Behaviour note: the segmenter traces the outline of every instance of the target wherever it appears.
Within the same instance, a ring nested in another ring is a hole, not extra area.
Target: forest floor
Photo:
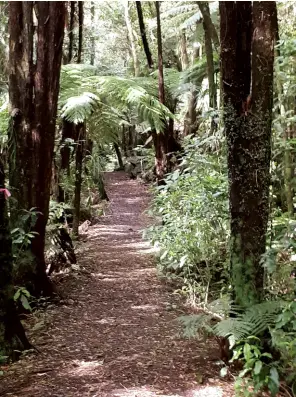
[[[232,382],[223,381],[219,376],[219,368],[216,364],[219,358],[218,348],[213,341],[186,340],[182,336],[177,318],[190,310],[179,296],[173,293],[172,286],[157,277],[153,250],[142,238],[142,230],[153,221],[144,212],[149,204],[148,188],[137,181],[131,180],[122,172],[104,174],[110,202],[105,215],[87,231],[87,237],[78,250],[79,270],[59,278],[58,286],[63,298],[58,305],[52,304],[30,316],[26,322],[29,338],[41,353],[28,355],[4,370],[4,375],[0,376],[0,396],[27,397],[200,397],[226,397],[234,395]]]

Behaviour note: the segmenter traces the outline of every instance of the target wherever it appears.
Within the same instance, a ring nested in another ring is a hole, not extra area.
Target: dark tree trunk
[[[164,119],[164,131],[159,132],[153,131],[152,135],[155,151],[155,169],[157,180],[159,184],[163,184],[163,179],[166,173],[170,172],[173,166],[172,162],[170,161],[172,157],[172,153],[181,148],[174,136],[174,122],[170,119],[168,122]],[[158,81],[159,101],[163,104],[165,104],[165,92],[163,67],[162,41],[159,0],[155,2],[157,25],[157,33],[158,55]],[[176,109],[170,109],[173,114]]]
[[[217,105],[217,91],[215,81],[215,76],[214,63],[212,41],[212,37],[213,35],[219,46],[219,42],[216,30],[211,20],[210,11],[208,2],[198,2],[200,10],[203,16],[203,25],[205,41],[205,48],[207,63],[207,71],[209,86],[209,105],[211,109],[216,109]]]
[[[74,1],[70,1],[70,20],[68,37],[69,39],[68,61],[68,63],[71,63],[73,58],[73,52],[74,34],[74,30],[75,14],[76,2]]]
[[[260,301],[262,297],[263,287],[263,268],[260,263],[260,259],[265,250],[266,235],[269,205],[269,178],[270,152],[273,67],[273,48],[274,42],[273,25],[275,2],[254,2],[252,27],[252,2],[220,2],[221,34],[221,65],[224,99],[224,118],[228,152],[229,194],[231,221],[231,270],[235,302],[243,306],[248,306]],[[252,112],[249,108],[249,99],[252,79]],[[252,34],[253,38],[252,52],[253,58],[251,70],[251,48]]]
[[[122,127],[122,147],[125,158],[126,157],[128,156],[127,144],[126,139],[126,129],[124,125]]]
[[[93,33],[92,31],[91,42],[91,46],[90,63],[92,65],[94,65],[95,57],[95,38]],[[93,2],[91,2],[91,25],[94,26],[95,20],[95,3]]]
[[[17,358],[16,351],[32,348],[26,337],[25,332],[16,312],[13,296],[12,276],[13,264],[9,226],[6,204],[5,183],[4,166],[0,158],[0,242],[0,356],[7,356],[10,358]]]
[[[203,24],[205,25],[211,39],[217,52],[218,54],[219,52],[220,44],[218,34],[214,25],[211,18],[209,6],[209,3],[204,1],[198,1],[198,5],[203,19]]]
[[[203,81],[193,81],[193,86],[189,94],[188,106],[188,110],[185,116],[184,129],[184,136],[191,135],[189,134],[195,135],[198,129],[197,116],[196,105],[197,107],[197,98],[198,92],[196,86],[200,86],[202,82]],[[193,62],[198,58],[199,54],[199,50],[197,49],[193,54]],[[199,25],[197,22],[196,26],[196,30],[195,34],[197,37],[197,34]]]
[[[80,219],[81,192],[82,182],[82,178],[83,162],[85,154],[85,124],[84,124],[79,124],[74,128],[77,128],[78,133],[78,137],[76,143],[75,169],[76,171],[75,180],[74,203],[73,226],[73,234],[78,237],[78,231]]]
[[[34,267],[30,276],[35,294],[43,293],[48,295],[51,291],[50,284],[45,272],[45,260],[44,256],[45,238],[45,230],[48,217],[53,155],[59,84],[65,17],[65,2],[10,2],[9,24],[10,42],[10,64],[9,91],[11,107],[11,126],[9,136],[10,185],[14,196],[16,200],[12,220],[16,221],[19,211],[23,209],[29,210],[34,207],[40,213],[33,231],[37,233],[31,244],[31,248],[34,259]],[[36,48],[36,65],[33,64],[33,6],[38,20]]]
[[[114,143],[114,147],[118,161],[119,169],[122,170],[124,169],[124,166],[121,153],[119,146],[117,143]]]
[[[145,26],[142,9],[141,2],[142,1],[136,1],[137,12],[138,16],[139,25],[142,39],[143,46],[145,53],[149,69],[152,69],[153,67],[153,61],[148,42],[146,32]]]
[[[167,156],[168,150],[168,137],[165,131],[157,133],[155,132],[152,133],[155,150],[155,167],[156,175],[158,183],[162,183],[164,176],[168,171],[168,160]],[[164,83],[163,66],[162,43],[161,29],[160,12],[160,8],[159,1],[156,1],[155,4],[156,9],[157,27],[157,33],[158,55],[158,78],[159,96],[159,100],[163,105],[165,102],[165,94]]]
[[[81,63],[82,61],[83,43],[83,28],[84,18],[83,1],[78,1],[78,21],[79,25],[78,44],[78,48],[77,63]]]

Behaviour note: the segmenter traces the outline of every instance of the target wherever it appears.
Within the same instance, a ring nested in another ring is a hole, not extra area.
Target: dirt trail
[[[136,181],[129,180],[124,173],[106,173],[108,195],[111,200],[107,212],[98,223],[89,229],[87,240],[81,247],[79,257],[80,270],[76,276],[72,274],[59,282],[66,297],[61,305],[49,307],[45,312],[30,320],[30,338],[41,353],[35,356],[29,356],[14,364],[0,380],[0,395],[19,397],[146,397],[160,396],[167,397],[232,396],[231,385],[221,381],[217,375],[218,371],[214,364],[218,357],[216,346],[195,341],[187,341],[180,337],[176,319],[184,310],[177,296],[172,294],[168,286],[156,277],[155,260],[148,243],[142,240],[141,230],[150,223],[143,211],[148,207],[149,197],[146,187]]]

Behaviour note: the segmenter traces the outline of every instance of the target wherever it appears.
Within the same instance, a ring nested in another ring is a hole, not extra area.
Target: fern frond
[[[236,317],[223,320],[215,325],[213,329],[217,336],[226,337],[232,335],[236,341],[243,339],[251,335],[257,336],[268,330],[270,326],[274,325],[277,316],[283,306],[283,302],[279,301],[268,301],[252,306],[242,313],[237,313]]]
[[[99,102],[99,98],[94,94],[89,92],[85,92],[78,96],[70,97],[65,103],[62,108],[61,113],[62,118],[66,119],[66,120],[75,124],[81,123],[88,119],[94,111],[98,106]]]

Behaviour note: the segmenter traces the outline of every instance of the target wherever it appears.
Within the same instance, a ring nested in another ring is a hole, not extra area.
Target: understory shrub
[[[152,242],[159,250],[159,267],[162,273],[169,277],[180,279],[183,285],[183,290],[199,300],[208,300],[209,290],[212,294],[219,293],[227,285],[228,273],[228,250],[229,228],[227,186],[226,158],[222,155],[217,156],[217,151],[222,152],[221,139],[217,146],[217,137],[215,136],[204,138],[189,138],[185,143],[182,161],[177,169],[165,177],[165,185],[157,186],[152,205],[152,212],[160,221],[158,225],[151,227],[148,231],[148,235]]]

